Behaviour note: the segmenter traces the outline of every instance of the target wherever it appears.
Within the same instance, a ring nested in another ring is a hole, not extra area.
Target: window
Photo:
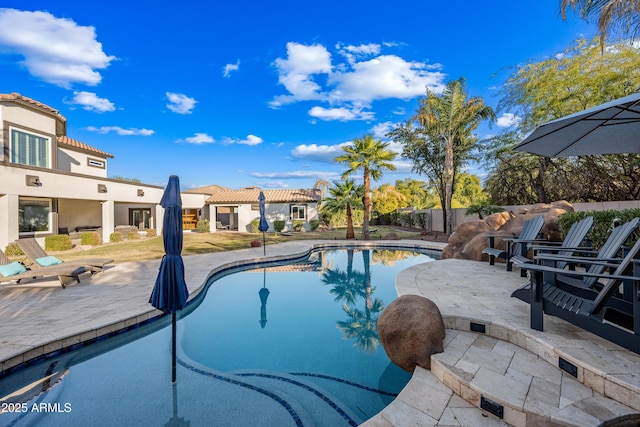
[[[47,232],[51,232],[51,201],[47,199],[26,199],[19,199],[19,232],[22,233]]]
[[[42,167],[44,168],[49,167],[49,138],[20,131],[15,129],[11,129],[11,162],[26,165]]]
[[[101,160],[90,158],[88,158],[87,161],[88,166],[90,166],[104,169],[105,167],[105,162]]]
[[[306,205],[291,205],[291,219],[294,220],[306,220]]]
[[[141,230],[150,228],[151,208],[129,208],[129,224],[135,226]]]

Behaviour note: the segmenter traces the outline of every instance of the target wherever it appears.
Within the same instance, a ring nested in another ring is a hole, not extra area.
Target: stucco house
[[[69,137],[66,133],[67,120],[58,110],[17,93],[0,94],[0,248],[4,249],[10,243],[22,237],[44,238],[49,235],[90,229],[100,231],[103,241],[109,241],[110,235],[120,226],[134,226],[141,230],[154,228],[161,234],[163,209],[159,204],[163,193],[163,187],[108,178],[108,162],[115,157],[107,152]],[[250,223],[259,216],[258,203],[259,189],[253,187],[238,190],[212,185],[182,193],[183,213],[183,229],[194,229],[198,220],[207,218],[211,223],[211,232],[217,231],[216,223],[224,224],[223,229],[251,232]],[[309,220],[318,218],[319,190],[264,190],[267,201],[267,214],[271,230],[275,219],[285,220],[290,227],[293,220],[303,220],[307,230]]]
[[[155,228],[161,233],[163,210],[159,203],[163,193],[162,187],[107,178],[108,160],[114,158],[111,154],[66,136],[66,119],[58,110],[17,93],[0,94],[0,248],[4,249],[9,243],[21,237],[44,237],[49,235],[86,229],[95,229],[101,231],[103,241],[109,241],[110,235],[118,225],[133,225],[140,229]],[[198,210],[201,215],[207,215],[203,211],[207,195],[185,194],[182,199],[184,207]]]
[[[214,189],[207,187],[211,193],[206,202],[210,207],[211,216],[215,219],[212,225],[212,229],[217,228],[247,232],[251,232],[251,223],[259,218],[259,195],[262,190],[265,197],[265,215],[269,224],[269,231],[274,231],[274,221],[278,220],[285,221],[285,230],[292,230],[294,221],[302,221],[305,230],[310,231],[310,220],[318,220],[319,216],[318,210],[321,199],[321,189],[262,189],[255,187],[248,187],[237,190],[233,190],[220,187]]]

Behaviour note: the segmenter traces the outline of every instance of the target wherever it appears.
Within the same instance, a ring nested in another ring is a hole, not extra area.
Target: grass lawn
[[[79,248],[69,251],[50,253],[65,261],[92,257],[106,257],[114,259],[116,263],[161,258],[164,254],[162,236],[151,238],[146,238],[139,241],[127,241],[115,243],[109,243],[83,250]],[[249,248],[252,240],[258,240],[262,243],[262,233],[226,232],[206,233],[188,232],[184,234],[183,255],[199,254]],[[345,239],[346,229],[342,228],[329,231],[303,232],[282,234],[266,233],[266,239],[267,245],[296,240],[326,240]],[[420,238],[420,231],[403,231],[387,226],[373,226],[377,233],[372,233],[372,239],[378,239],[390,232],[394,233],[400,238]],[[360,235],[360,229],[356,229],[356,236]]]

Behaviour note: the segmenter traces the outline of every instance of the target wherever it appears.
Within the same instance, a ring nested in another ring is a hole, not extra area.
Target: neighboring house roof
[[[217,204],[230,203],[237,204],[258,203],[259,191],[263,191],[267,203],[289,203],[320,202],[320,189],[297,189],[275,190],[264,190],[254,187],[248,187],[238,190],[221,191],[213,195],[207,199],[207,203],[212,204]]]
[[[10,94],[0,94],[0,101],[14,101],[20,103],[25,104],[48,113],[56,115],[61,121],[66,122],[66,118],[59,113],[59,111],[49,106],[15,92]]]
[[[74,149],[81,149],[81,150],[105,157],[113,158],[114,156],[108,153],[96,148],[83,143],[74,139],[70,138],[66,136],[57,136],[58,145],[61,146],[66,147]]]
[[[211,185],[203,187],[195,188],[184,191],[184,193],[201,194],[205,194],[212,195],[222,191],[232,191],[231,189],[217,185],[213,184],[215,185]]]

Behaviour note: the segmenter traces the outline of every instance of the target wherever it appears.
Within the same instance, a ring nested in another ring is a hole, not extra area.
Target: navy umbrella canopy
[[[269,226],[266,218],[265,211],[265,201],[266,199],[262,191],[261,191],[259,195],[259,201],[260,219],[258,227],[258,230],[263,233],[263,252],[266,256],[266,245],[265,232],[268,231]]]
[[[182,221],[182,209],[179,180],[175,175],[170,178],[160,203],[165,210],[162,230],[165,254],[161,262],[159,272],[149,302],[153,306],[164,312],[172,314],[172,353],[173,357],[172,382],[175,382],[176,346],[176,311],[181,310],[187,301],[189,294],[185,280],[184,266],[181,254],[183,244]]]

